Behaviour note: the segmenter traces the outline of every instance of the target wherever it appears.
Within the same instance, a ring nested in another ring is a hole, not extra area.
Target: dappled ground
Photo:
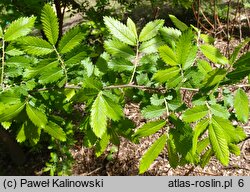
[[[75,161],[72,172],[73,175],[138,175],[139,161],[143,154],[160,135],[156,133],[155,135],[145,138],[141,140],[140,144],[134,144],[126,140],[122,139],[122,140],[118,156],[114,156],[114,161],[109,161],[105,158],[108,154],[107,152],[99,158],[95,158],[94,150],[81,147],[81,144],[77,145],[72,149],[72,153],[74,157]],[[171,168],[168,161],[168,156],[166,148],[164,150],[154,162],[150,167],[150,169],[142,175],[165,175],[170,176],[174,175],[176,176],[187,175],[200,176],[198,175],[231,176],[231,175],[238,176],[250,176],[250,139],[240,143],[239,145],[242,151],[241,156],[231,155],[230,160],[229,166],[225,167],[220,164],[215,158],[212,158],[209,164],[205,168],[188,166],[182,167],[178,167],[175,169]],[[139,105],[131,104],[126,106],[125,110],[125,114],[139,125],[143,124],[145,121],[141,116],[139,112]],[[250,134],[250,127],[245,126],[245,130],[249,136]],[[250,96],[250,90],[249,93]]]

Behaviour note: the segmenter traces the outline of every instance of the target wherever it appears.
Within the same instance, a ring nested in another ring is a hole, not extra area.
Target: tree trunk
[[[61,0],[54,0],[55,5],[56,9],[57,17],[58,17],[59,27],[59,39],[62,37],[63,27],[64,11],[62,11],[62,7]]]

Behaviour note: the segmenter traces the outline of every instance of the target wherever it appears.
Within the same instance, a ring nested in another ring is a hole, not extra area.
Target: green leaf
[[[41,20],[43,28],[43,30],[50,43],[53,45],[55,45],[57,42],[59,34],[59,25],[57,17],[52,7],[48,4],[45,4],[43,8],[41,14]]]
[[[172,113],[169,117],[169,122],[174,125],[174,128],[169,129],[169,137],[172,141],[173,139],[173,144],[171,144],[175,146],[176,155],[177,154],[179,158],[179,165],[183,165],[189,162],[193,162],[195,160],[194,159],[191,154],[192,148],[193,129],[187,124],[181,121],[176,115]]]
[[[214,104],[210,106],[210,109],[213,115],[226,119],[228,119],[230,115],[230,114],[226,108],[218,104]]]
[[[61,68],[57,67],[56,68],[52,68],[47,71],[42,72],[40,77],[39,78],[39,83],[43,84],[41,85],[52,83],[57,81],[63,77],[63,72]]]
[[[94,98],[98,95],[99,91],[99,90],[88,88],[84,88],[80,90],[79,90],[72,99],[73,101],[80,102],[84,102],[90,100]]]
[[[233,66],[234,66],[235,69],[227,75],[228,78],[233,80],[235,81],[239,81],[243,79],[250,74],[250,68],[249,64],[250,60],[250,52],[248,52],[242,56],[235,62]]]
[[[86,70],[88,78],[89,77],[91,77],[93,75],[94,71],[94,66],[92,62],[89,57],[81,61],[81,63],[84,67]]]
[[[203,89],[205,90],[207,89],[211,89],[218,85],[225,77],[227,73],[227,71],[223,69],[217,68],[219,69],[215,69],[208,73],[205,77],[205,78],[202,83],[204,85]]]
[[[84,38],[84,36],[81,32],[79,27],[74,27],[64,34],[62,38],[59,43],[58,48],[59,52],[62,54],[64,54],[70,51],[78,45],[79,45]]]
[[[47,125],[44,128],[43,126],[43,130],[56,139],[60,140],[61,141],[66,141],[66,135],[62,128],[57,124],[51,121],[49,121]]]
[[[99,143],[98,141],[96,145],[95,152],[96,156],[98,157],[104,152],[108,145],[110,140],[110,136],[106,131],[102,136],[100,140],[99,139]]]
[[[174,141],[172,137],[172,136],[171,134],[167,140],[168,157],[169,162],[171,167],[175,168],[177,167],[179,163],[179,159],[178,155]]]
[[[164,24],[164,20],[154,20],[156,21],[152,21],[146,24],[146,25],[142,30],[139,36],[139,41],[141,42],[149,40],[157,35],[159,30],[161,29],[159,28],[162,28]]]
[[[124,116],[122,107],[109,98],[105,96],[103,96],[103,98],[106,110],[106,116],[114,121],[118,121],[119,120]]]
[[[202,155],[201,160],[201,167],[204,168],[210,160],[213,155],[213,153],[214,153],[212,149],[209,149]]]
[[[178,76],[176,76],[174,77],[169,80],[168,80],[167,84],[167,88],[172,89],[170,88],[179,89],[179,85],[180,86],[183,79],[184,78],[180,75]]]
[[[9,44],[6,49],[5,52],[5,54],[12,56],[19,56],[24,54],[24,51],[21,50],[14,45],[13,44]]]
[[[40,128],[45,128],[46,125],[48,121],[46,115],[41,111],[35,108],[29,104],[27,104],[26,107],[26,111],[29,118],[32,122],[35,125]]]
[[[180,30],[170,27],[164,27],[160,29],[160,32],[163,37],[164,40],[168,42],[177,41],[179,37],[182,34]]]
[[[241,150],[242,149],[238,148],[240,147],[234,144],[229,144],[229,151],[237,156],[240,156]]]
[[[172,78],[178,75],[180,71],[181,70],[177,67],[172,67],[164,70],[160,70],[156,73],[154,74],[153,79],[159,82],[164,83],[171,79]]]
[[[91,77],[89,78],[85,78],[83,83],[82,87],[87,88],[94,89],[98,91],[100,91],[103,87],[102,82],[99,80]]]
[[[134,35],[136,38],[137,40],[138,36],[136,26],[134,22],[128,17],[127,22],[127,26],[130,30],[130,31],[134,33]]]
[[[234,106],[236,113],[237,119],[242,122],[245,123],[247,123],[249,118],[249,102],[247,94],[240,88],[236,91],[236,93],[234,99]]]
[[[97,141],[98,138],[96,136],[93,132],[91,128],[90,129],[89,125],[85,133],[83,143],[84,143],[84,147],[85,146],[88,148],[92,147]]]
[[[214,39],[212,36],[205,34],[200,34],[200,38],[206,43],[209,44],[213,44],[215,40]]]
[[[23,123],[22,126],[17,135],[16,140],[21,143],[22,142],[23,142],[28,139],[30,141],[31,145],[36,145],[40,139],[41,129],[37,127],[28,119],[28,120]]]
[[[209,139],[207,136],[206,138],[201,140],[201,141],[198,142],[197,147],[197,153],[199,154],[203,152],[201,151],[203,151],[207,148],[210,143]]]
[[[229,63],[228,59],[220,53],[219,49],[215,48],[214,46],[206,44],[200,46],[200,49],[205,56],[211,61],[214,63],[218,64],[222,64],[224,65]]]
[[[211,124],[210,124],[208,129],[209,131],[209,136],[210,142],[212,146],[213,151],[214,151],[217,158],[224,166],[228,165],[229,161],[229,149],[227,143],[226,137],[224,134],[224,130],[217,126],[216,127],[213,123]]]
[[[234,64],[237,59],[238,56],[241,49],[249,43],[250,39],[250,38],[246,38],[245,40],[236,47],[230,57],[229,63],[232,65]]]
[[[22,38],[18,41],[21,46],[26,53],[30,54],[39,56],[46,55],[54,51],[53,46],[46,41],[38,37],[34,37],[28,36],[30,37],[24,37]]]
[[[204,75],[205,75],[209,72],[213,70],[211,66],[207,61],[203,60],[198,60],[197,65],[198,68],[200,72]]]
[[[5,36],[3,34],[3,30],[1,26],[0,27],[0,37],[1,39]]]
[[[183,113],[182,117],[185,122],[194,122],[198,120],[199,120],[204,117],[208,114],[208,110],[207,106],[203,105],[201,106],[196,106],[192,108],[187,110]]]
[[[155,106],[159,106],[163,104],[165,100],[165,99],[161,97],[159,98],[157,94],[153,94],[151,98],[150,99],[151,104]]]
[[[140,127],[133,135],[134,138],[138,138],[145,137],[149,136],[155,133],[161,129],[166,123],[164,120],[159,120],[155,121],[149,122]]]
[[[134,51],[127,45],[123,43],[116,39],[112,39],[114,40],[105,41],[104,43],[104,47],[106,51],[110,54],[115,56],[118,57],[128,58],[129,59],[134,57],[135,55]]]
[[[247,138],[246,132],[245,132],[244,128],[243,128],[239,126],[238,125],[235,129],[233,135],[234,133],[234,137],[231,138],[233,138],[232,141],[234,143],[238,143],[242,141]]]
[[[158,48],[163,45],[163,43],[160,37],[157,36],[153,38],[148,41],[143,42],[140,46],[139,49],[140,52],[148,54],[154,53],[158,52]]]
[[[7,60],[6,59],[6,63],[8,66],[8,67],[12,66],[10,67],[20,68],[24,68],[30,66],[31,62],[32,64],[32,59],[29,58],[24,56],[15,56],[13,57],[12,57]]]
[[[82,52],[78,53],[69,58],[66,58],[68,59],[64,62],[67,67],[71,67],[80,63],[81,63],[82,60],[86,58],[87,54],[86,52]]]
[[[188,29],[188,26],[184,23],[178,19],[173,15],[170,14],[169,16],[171,20],[177,28],[181,30],[182,31],[184,31]]]
[[[209,119],[206,119],[201,121],[195,126],[194,131],[194,133],[192,143],[193,144],[192,147],[192,154],[195,154],[197,149],[198,138],[202,135],[200,134],[203,134],[208,127],[209,121]]]
[[[21,94],[16,92],[16,90],[15,89],[11,89],[6,91],[5,91],[0,94],[0,101],[1,99],[0,105],[1,107],[1,104],[8,104],[5,106],[3,106],[3,109],[8,107],[9,106],[16,104],[20,104],[21,102]]]
[[[139,170],[139,174],[141,174],[145,172],[150,166],[152,163],[157,157],[161,152],[166,144],[167,137],[164,133],[159,139],[155,141],[143,156],[141,160],[140,161]]]
[[[149,119],[157,118],[163,115],[166,110],[166,108],[162,106],[156,106],[150,105],[146,107],[141,111],[144,118]]]
[[[25,141],[26,139],[26,137],[24,127],[24,123],[18,132],[16,138],[17,142],[21,143]]]
[[[129,71],[133,71],[134,67],[133,63],[130,62],[130,61],[123,58],[116,58],[118,59],[113,59],[109,62],[108,63],[109,67],[115,71],[120,72]]]
[[[159,52],[160,56],[165,63],[169,65],[174,66],[180,64],[177,61],[176,55],[172,49],[166,45],[159,47]]]
[[[176,45],[176,54],[177,62],[182,65],[182,68],[185,69],[189,68],[194,62],[194,61],[196,57],[197,50],[197,46],[193,46],[193,42],[194,36],[193,32],[191,30],[187,30],[189,31],[184,32],[180,37]]]
[[[102,95],[102,92],[100,92],[94,102],[91,109],[91,119],[90,124],[93,131],[97,137],[101,138],[103,135],[107,130],[107,115],[106,117],[107,112],[106,105],[105,106],[105,101]]]
[[[38,63],[36,67],[32,68],[30,68],[26,69],[24,73],[24,77],[28,79],[32,78],[42,73],[42,72],[46,72],[46,71],[51,69],[54,68],[58,68],[56,67],[60,64],[58,63],[60,62],[49,59],[46,59],[42,60]]]
[[[7,41],[12,41],[17,39],[30,33],[34,25],[36,18],[37,17],[21,17],[10,24],[6,31],[4,35],[4,40]]]
[[[212,120],[213,125],[219,127],[224,133],[226,137],[228,143],[238,143],[246,138],[246,135],[244,131],[241,127],[236,127],[238,128],[233,127],[231,123],[228,119],[223,119],[219,117],[213,115]]]
[[[0,112],[0,122],[10,121],[14,118],[22,111],[25,106],[25,103],[15,103],[17,104],[9,105],[3,105],[3,109],[1,106],[0,109],[1,109]]]
[[[112,35],[121,41],[129,45],[136,45],[136,41],[137,37],[135,36],[134,31],[131,31],[127,26],[115,19],[110,17],[105,16],[104,19],[105,24],[106,26],[110,31]]]

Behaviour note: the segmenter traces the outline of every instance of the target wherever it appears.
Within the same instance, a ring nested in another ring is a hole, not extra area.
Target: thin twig
[[[3,91],[4,89],[4,74],[5,60],[5,42],[3,38],[2,43],[2,65],[1,69],[2,67],[1,74],[1,85]]]
[[[214,31],[214,38],[216,38],[216,33],[217,27],[216,29],[217,25],[217,21],[216,17],[217,19],[216,5],[216,0],[213,0],[213,4],[214,8],[213,6],[214,10],[214,29],[213,27]]]
[[[227,14],[227,44],[226,53],[229,58],[230,54],[230,48],[229,50],[230,42],[230,38],[231,40],[229,27],[230,25],[230,20],[229,16],[230,10],[231,0],[228,1]]]
[[[88,176],[100,170],[101,169],[103,168],[101,167],[98,168],[88,173],[85,173],[81,175],[83,176]]]
[[[166,90],[166,88],[159,88],[144,86],[137,85],[131,84],[125,84],[123,85],[113,85],[105,87],[103,88],[105,89],[109,89],[124,88],[135,88],[142,89],[155,90],[159,91]]]
[[[134,63],[134,69],[129,83],[132,84],[134,79],[137,67],[139,63],[139,41],[137,41],[136,50],[136,57]]]
[[[205,27],[200,21],[200,17],[199,16],[199,20],[196,14],[195,13],[195,9],[193,5],[192,4],[192,8],[194,13],[195,18],[197,21],[198,23],[199,21],[199,25],[205,30],[209,33],[210,33],[210,30]],[[198,14],[199,14],[199,13],[198,12]]]
[[[246,87],[250,87],[250,84],[241,84],[239,85],[235,85],[236,87],[241,88]]]
[[[68,78],[66,66],[61,56],[57,50],[55,46],[54,47],[54,51],[56,52],[58,59],[61,64],[61,66],[65,75],[66,81],[67,84]]]
[[[200,11],[202,15],[209,25],[214,29],[215,28],[213,24],[211,23],[203,12],[201,8],[200,7]]]
[[[181,87],[180,89],[183,90],[194,91],[198,92],[199,90],[200,89],[192,88]]]
[[[206,172],[198,171],[193,170],[194,173],[203,174],[205,175],[218,176],[218,174],[210,173]]]

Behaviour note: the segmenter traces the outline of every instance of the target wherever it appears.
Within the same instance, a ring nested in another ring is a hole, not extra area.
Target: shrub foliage
[[[163,20],[155,20],[146,24],[142,29],[138,29],[133,21],[129,17],[125,24],[111,17],[104,17],[105,24],[110,33],[109,37],[104,43],[104,52],[96,59],[91,57],[95,51],[85,43],[85,32],[81,26],[75,27],[67,31],[60,40],[58,36],[59,26],[56,15],[50,5],[46,4],[42,9],[41,20],[46,40],[36,36],[28,35],[33,28],[36,17],[23,17],[13,22],[4,29],[0,28],[1,49],[2,53],[1,63],[0,116],[1,127],[15,133],[17,142],[33,146],[37,145],[41,139],[51,137],[51,160],[43,171],[50,171],[50,174],[68,174],[69,165],[65,162],[61,162],[59,158],[70,159],[69,148],[72,144],[72,133],[80,131],[83,135],[83,142],[86,147],[94,147],[97,156],[103,154],[109,144],[119,145],[121,136],[137,144],[141,138],[157,133],[159,137],[146,152],[141,159],[139,169],[140,174],[144,173],[165,147],[168,152],[168,160],[173,168],[187,164],[200,165],[204,167],[209,161],[214,155],[223,165],[228,165],[230,153],[240,155],[240,148],[236,145],[247,137],[241,125],[249,121],[249,99],[243,87],[236,85],[250,74],[249,64],[250,60],[249,52],[239,57],[240,50],[249,40],[238,46],[232,54],[229,59],[222,55],[219,50],[212,45],[211,38],[201,33],[199,29],[185,24],[172,15],[169,16],[177,28],[166,27]],[[123,108],[130,102],[140,102],[142,115],[149,121],[137,129],[132,121],[124,115]],[[75,105],[80,103],[84,106],[84,115],[73,121],[75,109]],[[233,86],[238,88],[233,92],[229,91]],[[238,122],[236,126],[233,122]]]

